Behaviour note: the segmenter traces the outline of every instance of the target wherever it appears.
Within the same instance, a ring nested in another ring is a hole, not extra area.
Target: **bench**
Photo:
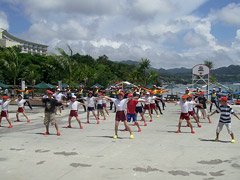
[[[177,96],[179,95],[168,94],[166,98],[166,101],[178,101],[181,99]]]

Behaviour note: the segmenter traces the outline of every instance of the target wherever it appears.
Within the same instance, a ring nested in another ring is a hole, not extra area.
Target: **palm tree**
[[[0,58],[3,64],[4,69],[5,68],[8,75],[9,76],[13,79],[14,89],[15,89],[17,78],[19,78],[20,73],[24,70],[23,65],[23,64],[25,61],[25,59],[23,58],[19,58],[19,51],[18,53],[16,47],[11,47],[13,48],[5,48],[4,51],[4,56]]]
[[[137,69],[139,69],[141,73],[143,78],[143,83],[145,87],[146,85],[146,81],[147,71],[150,67],[151,65],[150,64],[150,60],[146,58],[147,59],[143,59],[143,57],[139,63],[139,68]]]
[[[204,61],[204,64],[209,67],[209,68],[211,71],[214,67],[214,65],[212,61],[206,61],[208,60]]]
[[[56,48],[60,54],[60,56],[53,54],[53,55],[61,67],[62,67],[63,71],[64,72],[68,82],[68,84],[71,84],[72,77],[73,71],[74,66],[78,64],[76,62],[73,58],[73,52],[70,46],[68,44],[67,46],[68,50],[70,51],[70,55],[67,54],[64,50],[60,48]]]

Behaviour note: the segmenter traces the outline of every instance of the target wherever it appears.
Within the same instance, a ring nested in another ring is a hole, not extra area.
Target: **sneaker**
[[[231,143],[235,143],[236,141],[237,140],[233,139],[232,138]]]
[[[27,123],[30,123],[30,120],[27,120]]]
[[[179,130],[175,133],[181,133],[181,131]]]
[[[59,116],[62,116],[62,113],[60,113]]]
[[[198,127],[201,128],[203,126],[200,124],[198,124]]]
[[[186,125],[186,127],[189,127],[189,125]]]
[[[126,127],[123,131],[127,131]]]
[[[161,116],[157,115],[157,119],[158,118]]]
[[[203,119],[206,119],[206,117],[203,117]]]
[[[83,126],[80,126],[80,129],[83,129]]]
[[[147,126],[147,123],[144,123],[144,126]]]
[[[134,123],[133,126],[136,126],[136,123]]]
[[[20,120],[16,120],[13,122],[20,122]]]
[[[72,128],[69,124],[66,128]]]
[[[143,119],[139,120],[142,121],[143,121]]]
[[[97,124],[100,124],[100,121],[97,121]]]
[[[106,118],[103,119],[106,120]]]
[[[147,116],[150,117],[150,116],[151,115]]]
[[[150,122],[154,121],[152,120],[151,118]]]
[[[113,138],[116,139],[119,137],[116,135],[114,135]]]
[[[220,140],[217,138],[216,137],[214,141],[218,142]]]
[[[141,129],[138,129],[138,132],[141,132]]]
[[[45,118],[45,115],[41,116],[44,118]]]
[[[50,135],[48,134],[50,133],[47,132],[43,133],[43,135]]]
[[[57,136],[60,136],[61,135],[60,132],[57,132]]]
[[[85,121],[85,124],[89,124],[88,120],[86,123]]]
[[[212,123],[212,121],[209,121],[209,123]]]
[[[191,133],[194,134],[196,132],[192,130]]]
[[[130,136],[130,139],[134,139],[134,137],[132,133]]]
[[[12,128],[14,126],[10,125],[9,124],[8,128]]]
[[[107,117],[109,117],[109,114],[107,114]]]

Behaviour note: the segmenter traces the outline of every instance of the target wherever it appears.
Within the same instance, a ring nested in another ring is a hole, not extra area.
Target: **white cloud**
[[[10,29],[9,28],[9,25],[7,16],[4,12],[0,11],[0,28],[2,28],[6,30]]]
[[[229,4],[225,7],[219,10],[213,10],[213,11],[210,16],[211,19],[219,20],[227,24],[239,26],[240,24],[240,3],[236,4],[234,3],[230,3],[232,4]]]

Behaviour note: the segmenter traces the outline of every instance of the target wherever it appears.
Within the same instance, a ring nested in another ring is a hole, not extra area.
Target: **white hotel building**
[[[43,55],[47,55],[47,48],[48,46],[31,42],[19,39],[20,38],[15,37],[7,32],[6,30],[0,28],[0,47],[10,47],[17,46],[21,48],[21,52],[25,53],[38,54]]]

